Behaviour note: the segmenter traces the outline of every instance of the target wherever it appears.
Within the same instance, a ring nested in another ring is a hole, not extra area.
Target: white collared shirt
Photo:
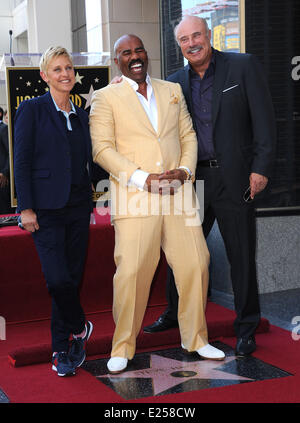
[[[147,98],[146,98],[141,94],[137,91],[139,87],[137,83],[131,79],[123,75],[122,77],[127,81],[134,90],[136,92],[137,96],[147,115],[153,127],[156,132],[158,131],[158,114],[156,101],[152,85],[150,76],[147,74],[146,78],[147,88]]]

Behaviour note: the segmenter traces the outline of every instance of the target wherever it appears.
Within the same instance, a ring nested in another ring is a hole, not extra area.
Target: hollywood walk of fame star
[[[211,360],[203,360],[192,362],[185,362],[166,358],[155,354],[151,354],[151,361],[150,368],[139,370],[129,371],[115,375],[109,374],[98,376],[98,378],[108,378],[112,381],[115,379],[138,378],[151,378],[153,381],[153,393],[156,395],[184,382],[193,379],[215,379],[249,381],[255,380],[227,372],[218,368],[237,359],[234,357],[226,357],[224,361],[217,363]],[[177,376],[175,378],[172,374]],[[188,375],[184,377],[184,374]]]
[[[90,89],[88,94],[80,94],[82,98],[83,97],[86,101],[86,103],[84,109],[88,109],[86,108],[90,107],[91,103],[92,96],[94,92],[93,86],[91,84]]]
[[[76,81],[76,83],[78,83],[82,85],[82,81],[81,81],[84,77],[85,76],[80,76],[78,72],[77,72],[75,77]]]

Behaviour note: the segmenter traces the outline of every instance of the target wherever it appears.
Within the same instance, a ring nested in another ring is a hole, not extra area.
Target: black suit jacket
[[[249,184],[249,174],[253,172],[270,177],[275,156],[276,126],[272,102],[267,83],[260,64],[254,56],[249,54],[225,53],[214,50],[216,64],[213,88],[212,111],[213,138],[216,155],[224,180],[225,185],[230,193],[232,200],[239,203],[243,202],[243,195]],[[170,81],[180,83],[190,112],[193,119],[193,112],[191,100],[191,91],[189,77],[189,67],[187,66],[168,77]]]

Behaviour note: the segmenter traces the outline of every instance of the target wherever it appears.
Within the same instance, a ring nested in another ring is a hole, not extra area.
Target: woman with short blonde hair
[[[48,66],[51,60],[55,58],[60,56],[65,55],[73,65],[73,62],[72,57],[66,48],[60,46],[56,47],[51,46],[44,52],[40,60],[39,67],[40,65],[40,71],[44,72],[46,75],[48,68]]]
[[[18,211],[21,216],[21,227],[31,233],[38,253],[48,290],[52,298],[52,316],[51,323],[52,345],[52,368],[60,376],[74,375],[76,367],[82,364],[85,359],[85,345],[93,329],[91,322],[87,321],[79,300],[79,286],[82,279],[88,243],[89,226],[92,203],[91,178],[88,169],[92,169],[91,142],[89,132],[87,113],[72,103],[70,93],[76,83],[72,57],[64,47],[50,47],[44,53],[40,62],[40,75],[50,88],[45,95],[22,102],[17,110],[14,128],[14,173],[17,193]],[[70,344],[70,336],[74,336]]]

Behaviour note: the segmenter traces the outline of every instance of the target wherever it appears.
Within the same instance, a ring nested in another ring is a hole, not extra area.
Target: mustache
[[[199,45],[195,45],[197,46],[192,47],[187,50],[187,53],[192,53],[190,52],[196,49],[198,49],[202,50],[203,48],[203,46]]]
[[[137,64],[141,64],[143,67],[144,63],[141,59],[135,59],[137,60],[133,60],[129,63],[129,67],[130,69],[133,65]]]

